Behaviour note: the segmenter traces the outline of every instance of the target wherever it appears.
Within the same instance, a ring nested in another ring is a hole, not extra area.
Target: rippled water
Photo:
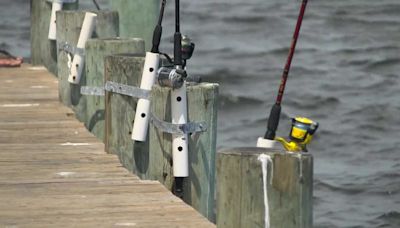
[[[304,115],[320,122],[320,128],[309,151],[315,155],[315,199],[314,207],[315,227],[400,227],[400,99],[399,73],[400,69],[400,0],[310,0],[285,94],[279,135],[288,135],[290,116]],[[182,31],[196,41],[196,51],[189,65],[189,72],[202,76],[205,80],[221,83],[218,135],[218,147],[245,146],[255,145],[257,137],[262,136],[266,127],[266,118],[276,94],[298,12],[300,1],[296,0],[187,0],[182,2]],[[0,47],[19,55],[29,56],[29,5],[26,0],[0,0]],[[173,28],[173,12],[171,3],[166,14],[163,49],[171,51]],[[95,8],[89,1],[82,1],[85,8]],[[101,1],[102,6],[107,7],[106,1]]]

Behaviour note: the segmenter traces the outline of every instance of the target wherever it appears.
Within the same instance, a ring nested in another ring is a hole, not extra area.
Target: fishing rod
[[[297,22],[293,36],[292,42],[284,69],[276,101],[271,110],[268,121],[267,130],[264,136],[264,138],[260,138],[258,142],[257,146],[266,147],[273,147],[277,129],[279,124],[281,109],[281,105],[290,69],[295,50],[301,27],[304,15],[308,0],[303,0],[301,5],[300,12],[298,17]]]
[[[97,10],[101,10],[101,9],[99,5],[96,0],[92,0]]]
[[[159,67],[160,63],[160,53],[159,49],[162,33],[162,23],[166,4],[166,0],[162,0],[158,21],[153,33],[152,46],[151,51],[146,53],[145,61],[143,70],[142,74],[142,78],[140,88],[144,90],[151,90],[151,89],[155,82],[157,77],[157,71]],[[139,99],[137,105],[132,133],[132,140],[144,142],[147,136],[149,121],[150,103],[150,99]]]
[[[172,147],[173,157],[173,172],[175,179],[174,188],[174,192],[176,195],[181,197],[183,193],[183,182],[185,177],[188,177],[189,173],[188,162],[188,137],[186,133],[182,135],[173,135]],[[173,88],[171,94],[171,104],[172,124],[187,124],[187,101],[186,86],[184,80],[182,84],[179,88]],[[180,31],[180,0],[175,0],[175,23],[174,46],[174,65],[176,73],[182,76],[182,79],[185,80],[186,76],[186,72],[183,67],[182,48],[182,35]]]

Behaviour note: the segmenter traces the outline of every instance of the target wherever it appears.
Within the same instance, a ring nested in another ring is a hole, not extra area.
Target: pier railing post
[[[150,123],[147,142],[133,142],[131,136],[136,107],[137,98],[129,97],[106,91],[106,150],[111,153],[117,153],[124,166],[138,175],[141,179],[157,180],[164,184],[168,189],[172,189],[173,180],[172,165],[172,155],[171,134],[163,132]],[[206,121],[208,128],[206,132],[193,134],[190,138],[189,145],[189,175],[184,185],[184,200],[210,220],[214,222],[214,193],[216,140],[218,84],[202,83],[195,85],[188,86],[187,92],[188,102],[188,119],[193,122]],[[138,87],[140,83],[144,61],[144,58],[125,55],[114,55],[106,58],[105,68],[106,80]],[[151,113],[159,119],[171,122],[170,88],[165,88],[158,86],[153,86],[151,94]]]
[[[57,48],[56,41],[48,39],[50,20],[52,9],[52,3],[45,0],[31,0],[31,61],[33,65],[43,65],[52,73],[57,77]],[[78,9],[78,0],[73,3],[63,3],[63,9],[68,10],[74,10]]]
[[[111,0],[111,9],[118,11],[120,19],[120,36],[123,38],[129,38],[133,37],[140,38],[144,39],[146,47],[146,51],[149,51],[151,47],[152,39],[154,28],[157,23],[160,5],[161,0]]]
[[[217,126],[218,85],[210,83],[201,83],[194,86],[187,86],[188,116],[188,122],[206,121],[208,130],[206,132],[193,134],[189,137],[189,175],[184,185],[184,195],[183,199],[211,221],[215,221],[214,209],[215,177],[216,132]],[[149,164],[151,164],[151,169],[147,172],[148,178],[158,180],[170,189],[172,188],[173,179],[172,160],[172,135],[164,132],[151,125],[149,129]],[[170,103],[171,89],[158,86],[153,86],[151,104],[151,111],[153,115],[168,122],[171,122],[171,107]]]
[[[141,55],[144,55],[145,51],[144,46],[144,41],[141,39],[130,38],[132,39],[108,38],[104,39],[94,39],[88,40],[85,48],[86,56],[85,54],[86,64],[86,87],[104,87],[105,80],[104,75],[104,65],[105,57],[109,55],[121,53],[129,53]],[[100,96],[84,95],[84,99],[86,99],[86,118],[84,119],[85,125],[96,137],[104,141],[104,135],[105,127],[104,129],[105,111],[105,102],[104,96]]]
[[[109,153],[117,154],[123,166],[129,170],[137,174],[140,178],[144,179],[144,177],[139,174],[145,172],[148,168],[148,161],[140,161],[138,157],[142,157],[146,154],[148,154],[148,139],[146,142],[134,144],[131,138],[133,124],[137,102],[137,99],[109,92],[106,91],[105,98],[105,150]],[[141,56],[125,54],[120,54],[105,57],[105,80],[128,85],[135,86],[140,85],[141,76],[144,63],[144,55]]]
[[[84,121],[86,117],[86,101],[82,96],[80,92],[80,86],[86,84],[86,73],[83,71],[79,85],[69,84],[68,79],[72,55],[64,51],[58,50],[58,66],[59,88],[59,97],[61,102],[73,109],[76,114],[77,120]],[[82,11],[58,11],[56,17],[58,22],[57,31],[57,42],[66,42],[72,46],[76,46],[78,41],[82,25],[86,12]],[[118,36],[118,13],[114,11],[94,11],[97,15],[97,22],[95,28],[94,37],[101,38],[114,38]]]
[[[311,154],[287,153],[261,148],[235,148],[219,151],[217,154],[217,226],[223,228],[238,228],[257,227],[264,228],[268,222],[270,228],[280,227],[289,228],[308,228],[312,227],[313,164],[313,159]]]

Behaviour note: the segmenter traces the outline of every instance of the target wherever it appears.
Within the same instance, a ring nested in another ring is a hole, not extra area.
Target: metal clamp
[[[68,43],[68,42],[61,41],[57,43],[58,49],[58,50],[67,52],[68,53],[73,55],[78,54],[82,56],[86,55],[85,54],[85,49],[76,47]]]
[[[198,133],[207,131],[208,127],[206,122],[202,121],[203,122],[189,122],[185,124],[174,124],[160,120],[151,113],[150,114],[150,120],[153,125],[158,129],[164,132],[172,134],[183,134]]]
[[[82,95],[99,96],[105,96],[105,92],[104,87],[94,87],[82,86],[80,90],[80,91]]]
[[[134,86],[130,86],[123,84],[118,83],[109,81],[107,81],[105,85],[105,90],[111,92],[129,96],[132,97],[143,99],[149,99],[151,90],[144,90]]]
[[[122,84],[109,81],[107,81],[105,87],[92,87],[82,86],[80,91],[82,95],[103,96],[105,95],[105,91],[126,95],[132,97],[145,99],[149,99],[150,91],[141,89],[137,87]],[[150,120],[153,125],[158,129],[164,132],[172,134],[187,134],[194,133],[203,132],[207,131],[208,127],[207,123],[203,121],[201,122],[189,122],[185,124],[174,124],[167,122],[163,121],[159,119],[150,112]]]
[[[77,1],[75,0],[45,0],[50,3],[56,2],[54,3],[74,3]]]
[[[150,95],[150,91],[148,90],[144,90],[137,87],[131,86],[110,81],[107,81],[104,87],[94,87],[82,86],[80,91],[82,95],[101,96],[105,96],[105,91],[110,91],[108,92],[116,93],[129,96],[131,97],[145,99],[149,99]]]

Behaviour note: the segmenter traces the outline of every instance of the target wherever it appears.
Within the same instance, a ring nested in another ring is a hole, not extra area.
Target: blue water
[[[289,130],[289,116],[304,115],[320,122],[320,128],[309,150],[315,157],[314,227],[400,227],[400,88],[399,84],[400,60],[400,0],[310,0],[308,6],[285,96],[279,134],[286,136]],[[232,0],[182,0],[182,32],[190,35],[196,43],[196,50],[193,58],[189,63],[190,73],[202,76],[205,81],[219,82],[221,86],[218,133],[218,147],[247,146],[255,145],[257,137],[262,136],[265,130],[267,116],[276,94],[298,12],[300,0],[250,0],[246,1]],[[7,49],[17,55],[29,57],[29,0],[0,0],[0,48]],[[162,47],[163,51],[171,51],[173,30],[173,12],[171,3],[167,11],[164,31],[165,37]],[[90,1],[81,0],[84,8],[94,8]],[[107,1],[99,1],[103,7],[108,7]]]

